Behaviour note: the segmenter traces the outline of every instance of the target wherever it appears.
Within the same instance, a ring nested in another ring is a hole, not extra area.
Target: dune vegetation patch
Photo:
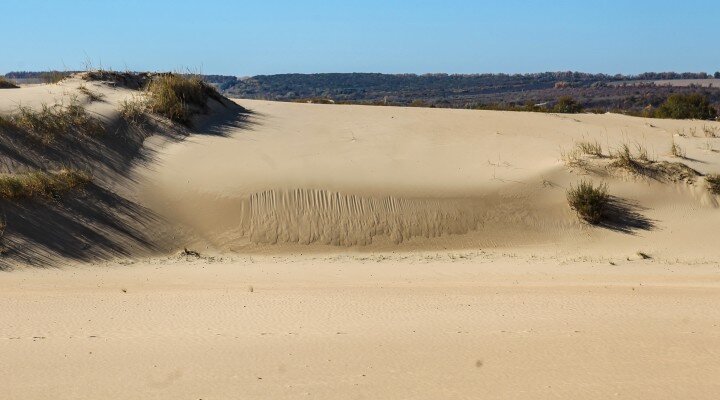
[[[583,180],[576,186],[571,186],[566,194],[569,205],[579,216],[583,220],[591,224],[599,224],[605,216],[605,213],[610,202],[610,196],[608,193],[608,188],[606,184],[602,183],[596,186],[592,182]]]
[[[98,101],[102,101],[105,96],[103,93],[97,92],[90,89],[84,85],[81,85],[78,87],[78,91],[87,96],[89,100],[93,102]]]
[[[186,76],[170,73],[153,76],[146,88],[146,105],[151,112],[161,115],[173,121],[186,125],[190,125],[192,116],[196,114],[206,112],[208,108],[208,100],[213,99],[223,104],[223,97],[214,87],[206,83],[198,76]]]
[[[712,193],[718,195],[720,195],[720,174],[710,174],[705,177],[708,186],[708,190]]]
[[[37,171],[25,173],[0,175],[0,198],[14,201],[38,198],[50,199],[59,197],[69,191],[80,188],[88,184],[93,179],[89,173],[76,169],[63,169],[53,172],[45,172]]]
[[[10,89],[17,88],[19,87],[12,82],[5,78],[1,76],[0,77],[0,89]]]
[[[611,155],[613,161],[607,166],[611,169],[619,170],[631,173],[636,176],[640,176],[661,181],[693,183],[701,174],[697,171],[683,163],[679,162],[659,161],[653,160],[649,158],[646,148],[640,145],[636,145],[636,153],[632,152],[628,144],[624,144]],[[675,150],[680,154],[680,150]]]
[[[98,81],[108,83],[112,85],[137,90],[144,88],[151,77],[149,73],[143,73],[121,72],[106,70],[92,70],[83,73],[80,75],[83,80],[88,81]]]
[[[26,106],[19,106],[15,113],[0,121],[0,127],[19,130],[25,133],[29,138],[48,145],[62,135],[74,134],[83,135],[97,135],[104,132],[104,124],[99,120],[89,115],[85,109],[76,99],[72,99],[68,105],[58,104],[50,106],[43,104],[40,109],[36,110]]]
[[[124,99],[119,105],[119,113],[123,120],[130,124],[136,125],[141,123],[144,121],[146,109],[147,107],[144,98],[139,96],[135,96],[130,99]]]

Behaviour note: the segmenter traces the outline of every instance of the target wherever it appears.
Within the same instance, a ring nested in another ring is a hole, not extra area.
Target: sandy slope
[[[654,120],[613,115],[574,115],[280,103],[241,100],[242,105],[256,112],[244,129],[228,128],[227,136],[197,137],[165,147],[154,169],[140,172],[142,184],[140,198],[168,219],[184,223],[203,238],[195,245],[219,251],[258,251],[258,244],[272,244],[271,250],[308,251],[326,244],[381,250],[533,245],[553,246],[553,251],[587,251],[594,253],[646,251],[669,258],[681,255],[694,257],[717,256],[714,242],[707,239],[720,221],[716,199],[699,183],[692,185],[632,179],[614,176],[588,176],[609,183],[612,194],[638,205],[633,209],[654,228],[618,227],[626,232],[585,228],[566,205],[565,189],[588,174],[568,169],[561,159],[561,153],[572,148],[577,140],[598,140],[608,153],[624,143],[644,145],[657,160],[677,161],[668,154],[673,139],[687,151],[688,159],[683,162],[703,173],[720,171],[720,139],[704,137],[703,127],[720,130],[718,122]]]
[[[4,399],[125,399],[129,398],[188,399],[367,399],[390,398],[427,399],[639,399],[713,399],[720,396],[720,308],[720,270],[717,263],[696,265],[639,261],[610,266],[606,261],[530,258],[521,254],[472,251],[329,257],[245,257],[209,263],[205,260],[151,260],[131,265],[77,266],[63,270],[25,270],[1,275],[0,300],[5,306],[0,316],[0,369]]]

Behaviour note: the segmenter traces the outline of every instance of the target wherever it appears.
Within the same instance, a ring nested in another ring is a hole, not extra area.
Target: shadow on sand
[[[90,172],[94,175],[93,183],[81,190],[57,199],[40,199],[20,201],[0,200],[0,222],[5,222],[4,232],[0,234],[0,270],[8,269],[18,263],[42,267],[61,265],[63,260],[88,261],[161,253],[173,250],[167,245],[169,238],[160,238],[164,221],[156,214],[121,193],[128,190],[116,190],[124,184],[129,187],[134,183],[131,171],[139,165],[150,165],[157,156],[157,151],[142,146],[149,136],[158,135],[170,141],[180,141],[190,135],[213,135],[226,137],[241,129],[249,129],[254,123],[252,112],[230,101],[226,101],[210,115],[200,116],[190,129],[149,116],[140,123],[131,124],[119,120],[96,136],[63,135],[47,145],[31,141],[23,132],[0,126],[0,173],[17,173],[35,170],[54,170],[66,167],[79,168]]]
[[[633,235],[640,231],[648,231],[655,228],[655,221],[644,216],[642,212],[648,209],[634,202],[619,198],[615,196],[611,196],[609,203],[606,207],[604,215],[605,219],[598,225],[600,226],[615,231]]]

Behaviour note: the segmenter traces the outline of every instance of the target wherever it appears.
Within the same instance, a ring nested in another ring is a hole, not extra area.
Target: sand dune
[[[80,160],[96,168],[93,184],[80,194],[52,202],[4,203],[14,214],[2,239],[15,248],[0,259],[6,272],[0,272],[0,369],[3,396],[14,399],[178,398],[317,399],[358,398],[468,399],[639,398],[670,399],[681,397],[712,399],[720,397],[718,351],[720,347],[719,302],[718,197],[709,193],[704,175],[720,170],[720,122],[655,120],[614,115],[576,115],[282,103],[235,99],[236,105],[215,103],[188,128],[159,119],[142,130],[126,131],[118,111],[120,102],[142,95],[136,90],[99,82],[83,83],[104,96],[102,101],[91,101],[77,89],[83,82],[76,77],[56,84],[25,87],[0,93],[0,114],[12,113],[19,105],[34,107],[77,100],[112,129],[103,139],[87,139],[95,157]],[[609,183],[613,215],[600,226],[583,224],[567,204],[566,189],[583,179]],[[642,176],[611,167],[610,154],[625,145],[645,147],[654,173]],[[2,142],[3,167],[15,172],[32,166],[18,141]],[[572,158],[576,141],[600,142],[605,156]],[[673,141],[687,153],[683,159],[669,154]]]
[[[641,247],[671,257],[680,254],[703,256],[715,246],[705,238],[718,222],[717,201],[703,186],[701,176],[692,184],[605,174],[590,174],[569,168],[560,157],[581,140],[599,141],[607,154],[624,144],[645,146],[654,159],[678,162],[669,152],[673,140],[688,151],[683,163],[703,174],[720,171],[719,139],[704,137],[704,129],[719,129],[720,124],[702,121],[651,120],[617,115],[574,115],[279,103],[242,100],[238,103],[254,111],[249,125],[240,130],[224,130],[225,136],[197,137],[164,148],[153,171],[138,170],[141,182],[140,199],[169,220],[180,221],[203,239],[197,244],[213,251],[254,251],[254,244],[272,244],[275,251],[282,251],[286,243],[351,246],[357,248],[402,250],[556,244],[605,252],[609,243],[622,253]],[[565,201],[565,189],[584,177],[609,182],[611,193],[627,201],[634,219],[618,223],[611,229],[590,229],[580,223]],[[670,229],[692,230],[678,239]]]

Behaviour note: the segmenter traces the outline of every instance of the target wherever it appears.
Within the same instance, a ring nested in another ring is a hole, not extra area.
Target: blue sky
[[[383,1],[261,0],[247,1],[131,0],[115,1],[103,0],[2,0],[0,74],[12,70],[83,69],[87,61],[106,68],[138,70],[184,70],[244,76],[248,75],[299,72],[473,73],[494,72],[530,72],[570,70],[611,73],[635,73],[647,71],[720,71],[720,6],[716,0],[626,0],[622,1],[508,0]]]

